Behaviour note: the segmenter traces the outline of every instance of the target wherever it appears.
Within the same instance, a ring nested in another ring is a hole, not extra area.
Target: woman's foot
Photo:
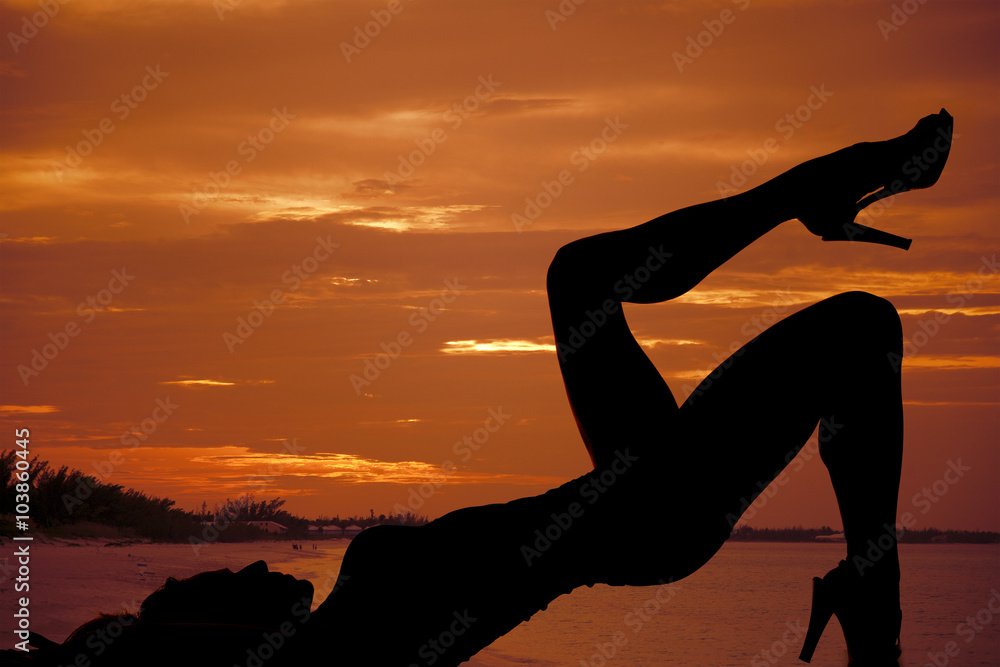
[[[860,143],[829,155],[805,163],[789,172],[801,185],[797,188],[801,196],[794,197],[798,210],[796,216],[810,231],[826,240],[852,240],[885,244],[905,249],[909,247],[910,240],[856,224],[853,219],[861,210],[883,198],[911,190],[927,188],[937,182],[949,155],[952,139],[953,118],[943,108],[940,113],[924,117],[906,134],[886,141],[871,143]]]
[[[822,578],[814,578],[813,605],[806,637],[799,659],[810,663],[816,645],[830,617],[836,615],[843,631],[847,645],[851,667],[896,667],[900,656],[899,639],[902,616],[899,603],[899,574],[898,563],[894,553],[885,555],[885,561],[865,568],[862,572],[848,561],[842,561]]]

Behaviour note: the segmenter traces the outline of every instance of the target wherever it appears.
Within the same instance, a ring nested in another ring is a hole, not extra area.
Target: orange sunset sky
[[[286,510],[308,517],[390,512],[401,505],[433,518],[456,508],[536,494],[584,473],[590,464],[568,407],[554,352],[543,280],[555,249],[576,237],[637,224],[671,210],[757,185],[803,160],[855,143],[897,136],[943,106],[955,117],[956,138],[948,166],[935,188],[898,196],[863,221],[915,239],[911,250],[820,241],[794,220],[778,228],[674,303],[627,307],[630,324],[680,401],[722,359],[767,324],[837,292],[862,288],[890,299],[902,315],[907,354],[903,372],[906,448],[899,505],[923,527],[1000,530],[998,200],[1000,5],[993,1],[880,1],[570,2],[181,0],[0,2],[0,223],[3,449],[13,446],[14,428],[30,428],[32,453],[197,509],[251,491],[259,498],[287,498]],[[842,525],[824,466],[808,449],[785,485],[749,519],[755,526]],[[664,477],[707,475],[711,470],[664,470]]]

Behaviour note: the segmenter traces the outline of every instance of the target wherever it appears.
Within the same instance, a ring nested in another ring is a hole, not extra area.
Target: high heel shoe
[[[907,133],[886,143],[896,154],[903,157],[898,168],[878,180],[868,181],[872,188],[861,186],[860,195],[868,194],[859,200],[858,190],[848,196],[811,204],[815,209],[798,218],[813,233],[820,236],[825,241],[852,241],[867,242],[908,249],[913,241],[909,239],[856,223],[854,219],[862,210],[884,198],[912,190],[928,188],[937,183],[950,153],[953,130],[953,118],[943,107],[940,112],[923,118]],[[845,150],[866,151],[867,144],[860,144]],[[871,171],[875,167],[861,164],[861,169]],[[862,174],[861,182],[869,180]]]
[[[901,651],[899,644],[901,613],[898,604],[898,584],[884,576],[878,578],[875,572],[868,573],[873,579],[864,578],[844,560],[822,578],[814,577],[812,608],[807,631],[799,657],[804,662],[810,663],[819,640],[831,616],[836,614],[843,630],[852,667],[897,667]]]

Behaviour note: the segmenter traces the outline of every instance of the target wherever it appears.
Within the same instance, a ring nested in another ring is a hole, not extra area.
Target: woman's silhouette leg
[[[744,509],[792,460],[818,420],[821,457],[828,469],[841,514],[847,541],[847,559],[828,576],[828,592],[837,596],[837,614],[852,655],[874,661],[866,664],[895,665],[901,617],[899,598],[899,564],[895,527],[903,443],[903,429],[900,375],[902,336],[898,316],[889,302],[865,293],[853,292],[832,297],[787,318],[748,343],[705,380],[680,407],[677,427],[686,442],[704,443],[707,453],[700,449],[678,456],[667,454],[667,460],[684,459],[691,470],[708,470],[707,479],[695,480],[686,497],[697,498],[697,486],[709,486],[708,499],[722,498],[728,526],[733,526]]]
[[[768,195],[777,196],[778,187],[767,185],[731,199],[707,203],[676,211],[634,228],[600,234],[575,241],[560,249],[551,263],[546,282],[560,366],[574,414],[595,467],[613,460],[615,446],[624,441],[639,443],[636,449],[644,449],[676,414],[677,406],[669,389],[633,337],[622,310],[622,303],[654,303],[678,297],[698,284],[705,276],[790,215],[769,204]]]
[[[902,338],[897,313],[887,301],[859,292],[835,296],[791,316],[754,339],[714,371],[680,407],[663,380],[632,335],[621,308],[623,302],[644,303],[666,300],[684,293],[730,257],[793,213],[769,205],[793,179],[787,174],[745,195],[677,211],[635,228],[582,239],[560,249],[549,270],[548,288],[557,348],[568,395],[582,435],[597,469],[605,467],[627,446],[646,460],[641,472],[630,481],[642,507],[683,519],[682,539],[671,562],[675,576],[686,576],[714,553],[745,508],[789,463],[821,420],[821,455],[831,474],[848,541],[848,561],[860,575],[867,574],[866,593],[841,620],[850,641],[852,631],[857,649],[859,632],[849,628],[867,626],[894,648],[898,629],[898,563],[894,527],[902,448],[902,416],[899,377]],[[646,548],[646,566],[632,571],[656,573],[660,551]],[[871,544],[880,544],[877,563],[868,560]]]
[[[633,337],[615,295],[615,286],[595,288],[602,272],[591,267],[603,256],[615,257],[614,249],[628,241],[629,229],[584,239],[561,249],[549,270],[549,293],[560,363],[571,405],[590,453],[598,467],[612,461],[623,445],[682,470],[706,470],[707,474],[679,476],[670,483],[683,487],[686,478],[692,486],[683,495],[699,497],[735,516],[783,469],[824,419],[822,454],[838,497],[852,554],[861,555],[895,520],[902,440],[899,364],[902,338],[895,310],[886,300],[856,292],[827,299],[780,322],[743,347],[704,380],[679,408],[663,379]],[[661,257],[670,247],[683,254],[684,246],[659,229],[663,250],[650,251],[647,238],[625,263],[617,262],[604,280],[638,273],[626,266],[646,267],[642,257]],[[654,261],[620,292],[661,296],[674,288],[657,284],[661,276],[668,276],[670,257],[659,268]],[[708,206],[688,209],[685,215],[714,211]]]

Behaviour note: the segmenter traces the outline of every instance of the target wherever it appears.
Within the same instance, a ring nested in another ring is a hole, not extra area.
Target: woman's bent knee
[[[551,299],[555,295],[570,293],[579,293],[588,289],[587,285],[594,272],[590,237],[573,241],[563,246],[558,250],[550,263],[547,274],[547,289]]]
[[[862,347],[875,348],[884,352],[898,351],[902,344],[902,332],[900,318],[893,304],[886,299],[863,291],[853,291],[832,296],[816,305],[823,311],[825,324],[823,328],[836,339],[837,347],[852,348]]]

